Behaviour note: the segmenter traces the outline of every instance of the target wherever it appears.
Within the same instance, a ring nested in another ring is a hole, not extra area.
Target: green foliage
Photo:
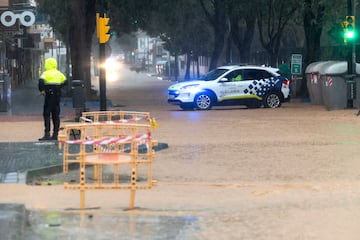
[[[211,36],[207,23],[205,20],[203,15],[199,14],[199,9],[200,7],[196,1],[192,0],[185,0],[181,1],[171,0],[159,0],[159,2],[157,10],[152,12],[151,16],[149,18],[149,25],[144,29],[150,34],[154,36],[160,36],[165,43],[165,48],[171,52],[177,54],[192,53],[195,55],[208,55]]]
[[[244,1],[228,0],[229,8],[229,16],[231,27],[231,34],[232,40],[238,49],[239,55],[238,62],[243,63],[249,63],[250,61],[251,44],[252,44],[255,31],[256,23],[257,18],[255,13],[257,10],[258,6],[255,1]],[[234,59],[228,59],[228,62],[232,61]]]
[[[133,48],[126,33],[130,33],[140,29],[144,30],[153,36],[161,36],[165,43],[165,48],[175,54],[189,53],[193,56],[202,55],[218,58],[222,57],[229,36],[231,36],[241,55],[248,51],[248,57],[250,57],[251,43],[259,44],[260,41],[270,55],[277,57],[279,49],[284,46],[294,45],[299,46],[306,40],[304,46],[311,55],[305,59],[320,59],[320,44],[342,44],[343,40],[338,27],[339,22],[345,20],[347,1],[343,0],[257,0],[251,1],[243,0],[120,0],[105,0],[110,20],[111,31],[116,32],[117,36],[128,43],[129,49]],[[50,15],[50,23],[66,43],[71,29],[78,23],[73,16],[78,16],[73,11],[76,1],[86,2],[85,11],[90,26],[95,25],[94,18],[94,11],[99,8],[94,0],[39,0],[39,10]],[[256,21],[258,25],[258,29],[251,27]],[[304,37],[302,31],[296,31],[304,26]],[[292,29],[287,28],[290,22]],[[322,34],[324,28],[327,35]]]
[[[270,65],[275,66],[277,65],[277,57],[280,47],[281,39],[285,30],[285,28],[289,22],[294,16],[297,10],[299,5],[299,1],[295,0],[290,0],[285,2],[281,0],[257,0],[257,3],[262,7],[258,9],[257,13],[257,20],[259,32],[260,40],[261,44],[268,53],[270,57]]]
[[[67,37],[69,29],[69,27],[72,23],[71,19],[72,5],[72,1],[70,0],[37,0],[38,4],[38,8],[39,12],[45,14],[49,16],[49,23],[55,30],[59,35],[63,41],[67,43]]]
[[[335,23],[331,26],[330,26],[327,32],[327,34],[336,45],[343,45],[344,41],[344,30],[343,26],[339,23]]]
[[[95,31],[95,18],[96,0],[38,0],[39,11],[49,15],[49,22],[61,38],[70,49],[72,72],[72,77],[76,79],[84,79],[85,85],[86,97],[90,98],[91,89],[90,66],[90,60],[92,41],[92,37]],[[65,66],[69,66],[69,61]]]
[[[113,29],[121,35],[123,33],[129,33],[135,31],[139,29],[146,29],[149,24],[149,18],[152,13],[158,6],[157,0],[117,0],[115,1],[108,1],[108,12],[111,19],[111,25]]]

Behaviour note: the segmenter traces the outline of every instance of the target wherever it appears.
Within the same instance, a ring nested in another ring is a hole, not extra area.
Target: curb
[[[36,177],[38,177],[46,175],[58,174],[63,172],[63,164],[59,164],[61,165],[54,165],[46,167],[33,169],[30,169],[25,172],[21,173],[18,173],[17,177],[13,175],[13,179],[17,179],[19,181],[9,182],[5,182],[5,181],[2,183],[23,183],[27,184],[32,183],[31,180],[32,179]],[[169,147],[167,143],[157,143],[159,144],[152,149],[156,152],[161,150],[166,149]],[[68,168],[70,169],[68,170],[75,170],[79,168],[79,164],[77,163],[70,163]],[[21,177],[18,175],[21,174]],[[1,181],[1,177],[0,175],[0,179]]]
[[[47,167],[34,169],[27,170],[25,174],[24,181],[23,183],[27,184],[32,183],[31,180],[32,179],[36,177],[40,177],[40,176],[56,174],[64,172],[63,171],[63,166],[62,164],[60,165],[55,165]],[[75,170],[79,167],[77,163],[70,163],[68,167],[69,170]]]

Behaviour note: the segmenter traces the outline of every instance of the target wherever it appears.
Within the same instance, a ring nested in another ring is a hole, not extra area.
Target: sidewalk
[[[11,91],[8,111],[0,112],[0,132],[2,133],[0,137],[0,153],[2,157],[0,159],[0,182],[10,183],[25,182],[24,174],[27,170],[62,164],[62,151],[58,149],[57,142],[39,142],[38,138],[42,137],[43,133],[43,118],[42,114],[44,97],[40,95],[37,86],[37,81],[29,81],[24,85]],[[68,123],[75,122],[76,117],[76,110],[72,106],[72,98],[61,98],[61,110],[60,115],[61,125]],[[86,102],[86,108],[90,110],[99,110],[98,102]],[[108,100],[108,107],[111,107],[111,102]]]
[[[72,239],[108,239],[113,238],[140,239],[143,234],[154,239],[175,239],[179,237],[185,239],[197,239],[193,236],[199,226],[196,218],[192,212],[179,212],[175,206],[167,206],[171,211],[160,208],[155,209],[140,198],[136,201],[148,209],[138,209],[133,212],[119,209],[119,206],[127,207],[128,191],[105,191],[100,194],[107,194],[103,198],[110,201],[100,209],[80,211],[59,209],[60,206],[78,207],[78,191],[64,190],[62,185],[52,186],[30,186],[26,185],[27,172],[44,169],[62,164],[62,153],[56,142],[39,142],[36,138],[41,137],[43,130],[42,110],[43,98],[39,96],[35,82],[30,82],[26,86],[13,90],[11,96],[11,108],[6,112],[0,112],[0,129],[1,133],[0,142],[0,184],[2,195],[2,203],[0,203],[0,225],[1,239],[51,239],[47,232],[52,231],[52,236],[62,237],[66,236]],[[67,102],[62,102],[61,111],[61,124],[75,119],[75,111]],[[97,204],[97,196],[91,197],[90,192],[86,202],[90,205]],[[138,194],[155,194],[148,190]],[[156,201],[161,201],[164,194],[157,194],[159,199]],[[114,204],[113,198],[120,200]],[[149,233],[140,231],[145,228]],[[144,228],[144,219],[147,223]],[[28,199],[24,203],[23,199]]]
[[[39,93],[37,86],[37,81],[29,81],[23,86],[11,90],[10,99],[9,105],[7,111],[0,112],[0,122],[9,121],[42,121],[42,114],[43,104],[44,98]],[[67,104],[67,99],[63,98],[61,104],[61,118],[73,116],[74,110],[71,105]]]
[[[43,132],[43,121],[42,112],[44,99],[39,93],[37,86],[37,81],[30,81],[24,85],[11,91],[9,106],[6,112],[0,112],[1,131],[0,146],[1,159],[0,160],[0,182],[11,183],[24,182],[26,177],[24,175],[27,170],[57,164],[61,164],[62,156],[60,151],[55,143],[42,143],[38,142],[38,138],[42,136]],[[61,106],[61,122],[75,120],[75,110],[70,106],[62,101]]]
[[[24,85],[11,91],[7,109],[3,109],[0,113],[1,130],[2,136],[0,140],[0,184],[4,183],[11,188],[11,183],[21,183],[25,184],[26,180],[27,170],[61,163],[61,158],[60,151],[55,143],[49,144],[39,144],[36,138],[41,137],[43,130],[43,122],[42,111],[44,98],[39,93],[37,86],[37,81],[30,81]],[[18,204],[12,204],[0,204],[0,213],[2,217],[0,220],[0,230],[3,239],[25,239],[24,231],[27,220],[27,213],[24,205]],[[62,105],[61,114],[61,120],[72,115],[73,109]],[[9,194],[4,192],[3,194]]]

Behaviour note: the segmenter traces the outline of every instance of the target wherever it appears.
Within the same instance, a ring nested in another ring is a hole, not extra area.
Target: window
[[[231,72],[224,77],[227,78],[229,82],[230,81],[239,81],[243,80],[243,70],[235,70]]]
[[[258,69],[248,69],[244,70],[244,79],[247,80],[259,80],[261,79],[270,78],[274,76],[270,73],[264,70]]]

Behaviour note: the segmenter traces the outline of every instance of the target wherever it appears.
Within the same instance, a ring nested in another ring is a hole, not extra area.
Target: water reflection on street
[[[31,211],[29,214],[28,226],[25,232],[26,239],[34,240],[43,239],[41,240],[60,239],[119,239],[176,239],[197,239],[194,234],[199,227],[197,217],[191,214],[180,214],[163,212],[137,211],[133,212],[120,210],[116,212],[104,212],[95,210],[81,212],[71,211],[67,212],[47,211]]]

